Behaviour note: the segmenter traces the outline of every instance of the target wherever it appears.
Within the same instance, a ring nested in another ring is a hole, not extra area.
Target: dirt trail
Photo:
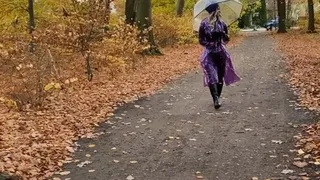
[[[79,149],[76,153],[74,159],[78,158],[79,162],[68,164],[64,170],[72,172],[60,179],[70,178],[74,180],[123,180],[127,179],[144,180],[193,180],[200,176],[209,180],[248,180],[255,176],[262,179],[282,176],[281,171],[288,168],[296,170],[289,161],[294,155],[288,151],[293,148],[293,136],[299,131],[291,126],[310,122],[311,116],[306,112],[295,109],[295,97],[280,76],[284,71],[279,54],[273,51],[274,44],[268,36],[255,34],[246,38],[242,44],[230,51],[233,58],[235,67],[242,80],[235,85],[225,88],[223,92],[223,106],[219,111],[215,111],[208,90],[202,86],[202,72],[189,74],[170,84],[164,89],[152,97],[143,99],[120,108],[110,122],[101,124],[97,131],[106,133],[94,140],[81,140]],[[92,162],[81,168],[77,166],[85,161]]]

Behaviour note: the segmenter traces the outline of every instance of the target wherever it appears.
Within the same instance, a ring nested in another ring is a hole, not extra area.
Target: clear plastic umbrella
[[[210,15],[208,11],[206,9],[210,6],[214,5],[215,4],[219,4],[222,19],[228,26],[237,21],[240,16],[242,9],[242,3],[238,0],[200,0],[195,4],[194,8],[193,21],[193,27],[194,31],[198,31],[202,20]]]

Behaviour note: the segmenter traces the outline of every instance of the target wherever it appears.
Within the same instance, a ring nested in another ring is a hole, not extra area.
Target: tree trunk
[[[287,11],[286,18],[287,16],[286,23],[287,28],[291,28],[292,22],[292,0],[288,0],[287,5]]]
[[[261,0],[261,5],[260,18],[261,22],[259,23],[262,25],[267,22],[267,11],[266,4],[266,0]]]
[[[279,22],[279,26],[278,33],[284,33],[288,32],[286,30],[286,4],[285,0],[277,0],[278,10]]]
[[[135,21],[140,31],[140,40],[143,41],[146,39],[150,45],[149,52],[149,53],[154,54],[160,54],[160,52],[157,47],[155,42],[154,37],[152,25],[152,17],[151,0],[136,0],[136,19]]]
[[[176,9],[176,14],[179,18],[180,17],[183,15],[183,11],[185,2],[184,0],[177,0]]]
[[[28,0],[28,7],[29,21],[29,25],[28,26],[30,35],[34,30],[35,26],[34,8],[34,4],[33,0]]]
[[[28,49],[29,49],[29,52],[33,53],[35,51],[35,47],[33,39],[33,35],[32,34],[35,28],[35,24],[34,7],[34,1],[32,0],[28,0],[28,8],[29,20],[28,25],[29,33],[31,37],[31,41],[30,41]]]
[[[246,28],[250,28],[250,22],[249,13],[246,13],[243,17],[244,27]]]
[[[253,12],[250,12],[249,15],[248,19],[249,17],[249,27],[252,28],[253,26]]]
[[[109,24],[110,20],[110,13],[111,15],[110,6],[111,0],[105,0],[105,20],[106,24]]]
[[[278,8],[277,8],[276,4],[277,0],[273,0],[273,19],[276,19],[276,14],[278,13],[276,13]]]
[[[309,15],[308,20],[308,32],[311,33],[315,32],[315,24],[314,11],[314,7],[313,0],[308,0],[308,17]]]
[[[125,9],[126,23],[132,25],[134,24],[136,17],[136,0],[126,0]]]

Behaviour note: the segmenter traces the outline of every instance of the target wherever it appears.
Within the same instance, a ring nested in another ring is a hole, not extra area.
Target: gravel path
[[[80,161],[66,165],[65,170],[72,172],[68,175],[60,177],[61,179],[84,180],[187,180],[201,179],[216,180],[248,180],[255,176],[261,179],[276,177],[283,177],[282,171],[287,168],[294,169],[289,161],[293,154],[289,152],[293,147],[293,137],[298,131],[293,125],[311,122],[311,116],[306,112],[296,109],[293,94],[280,77],[284,72],[280,55],[272,50],[274,46],[271,38],[264,34],[254,33],[247,37],[240,46],[230,50],[238,74],[242,77],[242,81],[232,86],[225,88],[223,92],[223,107],[215,112],[208,89],[202,87],[202,72],[189,74],[172,83],[155,95],[149,98],[142,99],[132,104],[128,104],[118,110],[110,122],[101,124],[97,131],[106,133],[93,140],[81,140],[79,150],[75,154],[74,158]],[[81,162],[88,162],[89,164],[80,168]]]

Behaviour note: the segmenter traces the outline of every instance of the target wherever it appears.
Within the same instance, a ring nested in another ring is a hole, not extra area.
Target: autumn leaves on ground
[[[286,76],[290,84],[298,96],[299,104],[304,107],[307,107],[308,109],[317,113],[320,111],[320,53],[318,45],[320,38],[320,34],[305,34],[304,32],[298,31],[283,35],[277,35],[276,40],[278,44],[277,48],[283,52],[285,56],[285,62],[289,71],[289,72]],[[298,151],[299,157],[297,166],[304,167],[310,163],[319,166],[320,164],[320,124],[315,124],[313,125],[304,125],[303,128],[304,129],[303,133],[296,136],[297,142],[296,147],[301,149]]]
[[[191,44],[196,41],[190,22],[192,6],[186,4],[185,16],[177,18],[172,9],[174,3],[159,6],[155,3],[153,10],[155,14],[154,23],[154,29],[147,27],[148,31],[128,25],[123,19],[124,4],[117,3],[118,13],[110,15],[109,5],[102,1],[87,1],[91,3],[72,1],[41,1],[33,3],[34,7],[30,9],[30,1],[28,12],[20,7],[28,6],[25,1],[16,1],[12,2],[0,1],[4,6],[0,41],[1,73],[0,82],[1,86],[0,95],[0,172],[21,176],[24,179],[44,179],[52,176],[54,172],[59,171],[68,158],[74,151],[74,141],[81,137],[95,137],[93,130],[100,122],[105,121],[116,107],[124,103],[152,94],[166,83],[182,74],[198,68],[198,58],[202,48]],[[146,56],[150,47],[154,49],[154,43],[160,45],[163,56]],[[151,39],[150,33],[154,33],[156,39]],[[235,36],[233,42],[237,42],[239,38]],[[183,59],[192,59],[192,61],[183,61]],[[27,19],[35,16],[35,19]],[[139,33],[139,29],[144,33]]]
[[[192,31],[190,16],[187,11],[185,16],[178,18],[168,15],[163,8],[155,9],[157,15],[154,19],[156,43],[167,47],[162,48],[163,56],[146,56],[139,53],[149,48],[149,45],[135,39],[140,34],[133,28],[128,26],[115,15],[108,19],[98,19],[91,21],[93,16],[109,13],[103,5],[100,10],[87,14],[80,9],[63,1],[53,0],[43,4],[35,4],[36,8],[40,6],[44,10],[35,12],[38,16],[32,38],[28,35],[28,31],[25,27],[27,17],[23,9],[14,9],[15,13],[21,13],[22,19],[12,22],[13,16],[8,18],[3,27],[8,24],[9,29],[1,29],[0,52],[1,57],[0,100],[0,172],[12,174],[20,176],[24,179],[46,179],[61,169],[63,165],[74,151],[74,141],[81,137],[95,137],[94,128],[111,116],[114,109],[124,103],[152,94],[168,82],[188,72],[199,68],[199,56],[201,52],[201,47],[194,43],[196,39]],[[316,111],[320,111],[320,70],[320,57],[316,42],[320,41],[320,36],[316,34],[308,35],[296,32],[274,37],[280,50],[287,56],[286,60],[289,71],[287,76],[300,98],[302,105]],[[305,158],[304,162],[320,163],[319,152],[320,147],[319,129],[317,125],[307,126],[301,136],[297,136],[300,152]],[[229,46],[241,45],[242,36],[234,35]],[[43,15],[49,8],[54,14],[48,17]],[[17,0],[15,4],[9,4],[9,7],[20,6]],[[30,54],[30,48],[38,49]],[[93,75],[92,81],[86,80]],[[103,24],[98,27],[96,22]],[[2,4],[8,5],[5,0]],[[193,59],[185,62],[184,59]],[[91,4],[84,8],[90,8]]]

